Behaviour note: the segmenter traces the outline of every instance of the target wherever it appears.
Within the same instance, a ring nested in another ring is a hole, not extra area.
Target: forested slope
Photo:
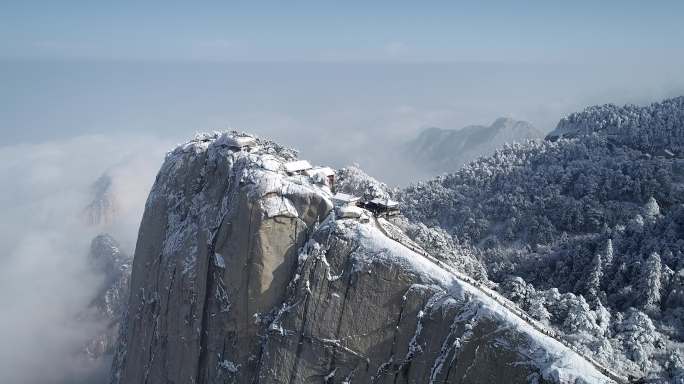
[[[489,157],[472,162],[457,172],[408,187],[399,193],[403,212],[412,221],[442,229],[449,233],[461,251],[474,254],[486,267],[489,278],[499,284],[499,290],[517,302],[533,316],[575,337],[578,344],[605,361],[654,375],[664,381],[682,377],[681,342],[684,337],[684,260],[684,208],[683,204],[684,158],[680,149],[684,139],[684,97],[644,107],[608,105],[590,108],[562,119],[547,140],[505,147]]]

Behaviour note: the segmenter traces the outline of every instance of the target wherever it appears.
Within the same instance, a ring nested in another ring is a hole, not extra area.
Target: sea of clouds
[[[110,370],[105,361],[91,361],[80,353],[85,343],[105,326],[80,316],[93,299],[103,279],[88,266],[87,257],[91,239],[100,232],[110,233],[120,241],[125,252],[132,252],[140,219],[149,188],[170,144],[154,137],[122,135],[118,136],[85,136],[39,143],[0,147],[0,213],[0,309],[0,383],[59,383],[96,382]],[[105,172],[111,176],[112,192],[118,203],[117,218],[107,225],[91,226],[84,219],[84,209],[93,197],[91,185]]]

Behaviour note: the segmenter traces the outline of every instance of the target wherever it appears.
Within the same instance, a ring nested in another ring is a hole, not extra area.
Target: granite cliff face
[[[303,174],[287,174],[284,164],[295,159],[295,152],[263,139],[248,147],[238,148],[237,133],[200,136],[168,154],[149,197],[141,225],[133,266],[130,300],[113,366],[113,383],[351,383],[355,382],[396,383],[451,382],[455,383],[510,382],[602,383],[610,381],[595,366],[559,342],[540,332],[472,281],[467,280],[422,253],[413,245],[387,232],[400,230],[360,209],[343,220],[327,185]]]

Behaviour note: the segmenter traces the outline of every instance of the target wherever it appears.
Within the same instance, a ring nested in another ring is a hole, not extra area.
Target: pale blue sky
[[[378,149],[392,150],[427,127],[459,128],[474,124],[489,124],[501,115],[528,121],[543,130],[551,130],[563,115],[600,103],[648,103],[684,94],[684,1],[363,1],[267,1],[222,2],[17,0],[13,2],[0,0],[0,147],[93,134],[142,133],[182,142],[196,132],[233,128],[266,136],[303,150],[303,155],[315,162],[340,166],[357,162],[386,181],[406,181],[406,171],[379,162]]]
[[[638,61],[682,60],[684,53],[683,1],[466,1],[218,1],[214,2],[136,1],[22,1],[3,1],[0,7],[0,58],[71,58],[171,60],[312,60],[337,61],[360,60],[461,61],[582,61],[592,58],[605,61],[625,60]]]

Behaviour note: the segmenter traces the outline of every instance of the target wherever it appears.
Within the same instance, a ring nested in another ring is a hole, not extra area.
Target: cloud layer
[[[78,319],[88,305],[101,282],[88,267],[86,258],[91,239],[100,231],[112,232],[131,251],[146,196],[168,144],[149,137],[124,137],[85,136],[65,140],[0,148],[0,176],[3,186],[0,190],[0,267],[0,304],[3,314],[0,318],[0,383],[61,383],[88,382],[96,375],[104,375],[109,368],[89,361],[78,354],[84,343],[104,325]],[[117,220],[105,227],[90,227],[84,222],[82,213],[90,198],[90,186],[104,171],[108,171],[113,179],[114,190],[121,207]]]

